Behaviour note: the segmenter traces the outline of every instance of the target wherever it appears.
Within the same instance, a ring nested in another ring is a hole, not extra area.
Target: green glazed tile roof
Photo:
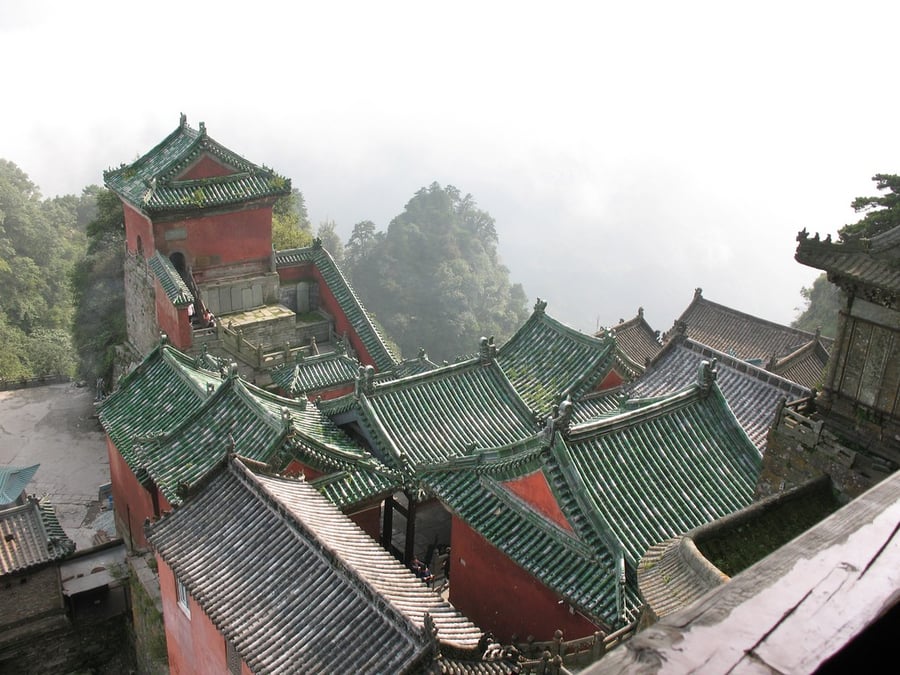
[[[0,505],[12,503],[17,500],[33,477],[40,465],[39,463],[28,467],[20,467],[8,466],[0,467]]]
[[[139,479],[142,477],[141,467],[134,453],[136,439],[163,433],[175,428],[202,406],[209,388],[215,388],[222,382],[219,374],[196,367],[193,360],[168,345],[160,345],[148,354],[142,363],[124,377],[115,391],[99,405],[99,420],[117,449]]]
[[[107,186],[131,204],[146,213],[177,212],[238,204],[249,201],[289,194],[291,190],[290,180],[283,178],[267,168],[257,166],[219,144],[208,136],[202,122],[199,131],[190,128],[183,117],[179,127],[149,152],[131,164],[104,172],[104,181]],[[178,180],[180,176],[205,154],[211,156],[234,171],[229,175],[198,179]]]
[[[194,301],[193,295],[168,258],[157,251],[148,260],[148,264],[156,277],[159,281],[172,304],[178,306],[184,306]]]
[[[609,337],[599,338],[586,335],[568,327],[546,315],[540,303],[532,315],[510,340],[499,349],[497,362],[529,407],[543,414],[569,393],[574,400],[588,391],[605,376],[612,364],[615,342]]]
[[[301,362],[287,363],[272,369],[270,373],[274,384],[282,390],[294,395],[302,393],[310,393],[342,385],[349,385],[355,382],[359,367],[359,362],[343,353],[334,352],[310,357],[304,357]]]
[[[485,364],[474,360],[440,368],[423,374],[376,385],[374,393],[359,397],[362,420],[380,447],[396,459],[411,466],[424,463],[437,462],[470,453],[473,446],[481,448],[502,446],[520,441],[533,435],[536,429],[534,416],[523,403],[499,368],[492,361]]]
[[[492,478],[470,470],[445,470],[424,474],[423,479],[444,504],[488,541],[529,573],[565,598],[585,614],[610,626],[617,625],[617,579],[614,554],[607,549],[588,546],[571,533],[552,523]],[[625,586],[625,607],[628,614],[635,614],[641,603],[632,587]]]
[[[572,427],[558,459],[563,467],[570,467],[569,477],[576,482],[576,491],[586,497],[588,505],[613,532],[624,549],[629,562],[633,567],[650,546],[744,507],[750,503],[761,465],[761,455],[738,423],[717,386],[713,384],[706,395],[698,385],[618,415]]]
[[[309,263],[315,264],[345,315],[373,360],[378,371],[385,371],[395,366],[396,360],[388,348],[380,332],[365,310],[349,283],[328,252],[319,244],[309,247],[275,252],[276,267],[286,267]]]
[[[134,450],[138,460],[170,503],[179,503],[183,486],[191,487],[201,480],[230,452],[265,464],[272,463],[280,469],[295,457],[319,471],[338,471],[353,468],[363,472],[367,467],[377,471],[380,467],[374,460],[316,408],[306,402],[279,397],[245,383],[237,377],[231,377],[193,415],[164,437],[150,439]]]

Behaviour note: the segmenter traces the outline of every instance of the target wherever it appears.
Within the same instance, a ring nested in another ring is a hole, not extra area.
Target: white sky
[[[531,299],[546,298],[550,315],[586,332],[635,316],[640,305],[653,328],[667,331],[700,286],[706,298],[776,322],[789,323],[817,272],[792,260],[799,229],[829,233],[858,218],[848,206],[855,196],[876,194],[871,175],[900,172],[900,137],[894,132],[900,96],[894,77],[900,2],[487,2],[171,2],[0,0],[0,88],[0,157],[15,162],[47,196],[80,192],[85,185],[102,182],[102,170],[136,159],[174,130],[183,111],[192,127],[205,120],[209,135],[253,162],[273,167],[304,193],[313,224],[332,218],[346,241],[355,223],[370,218],[383,230],[418,189],[435,181],[470,193],[496,220],[502,259]]]

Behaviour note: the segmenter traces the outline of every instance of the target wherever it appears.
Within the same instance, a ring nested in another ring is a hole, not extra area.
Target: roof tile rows
[[[778,358],[792,353],[801,347],[815,340],[821,340],[826,348],[830,348],[831,341],[808,332],[788,327],[750,315],[710,301],[704,298],[700,289],[696,289],[694,299],[675,324],[675,328],[666,335],[666,341],[682,329],[693,340],[740,359],[764,365],[773,357]]]
[[[795,400],[811,395],[811,390],[751,364],[703,345],[692,339],[678,336],[669,342],[645,374],[626,388],[630,395],[637,398],[648,398],[674,392],[696,381],[698,371],[704,361],[716,360],[718,372],[717,383],[742,427],[761,452],[765,452],[767,432],[773,421],[780,399]]]
[[[75,551],[75,543],[68,538],[60,525],[53,507],[48,501],[30,496],[0,508],[0,577],[29,570],[45,563],[66,557]]]
[[[564,325],[545,314],[543,303],[539,302],[537,308],[523,326],[498,350],[496,361],[530,409],[545,415],[554,403],[558,403],[568,395],[577,398],[586,393],[602,379],[612,363],[614,344],[613,339],[588,336]]]
[[[404,672],[427,657],[429,645],[423,633],[401,612],[393,606],[329,545],[316,535],[321,523],[311,528],[294,507],[275,496],[270,488],[233,464],[212,476],[208,485],[180,508],[148,528],[150,542],[222,634],[234,644],[243,661],[255,672]],[[386,574],[397,582],[420,583],[408,572],[396,568]],[[343,517],[336,509],[320,517],[344,528]],[[312,490],[299,489],[298,499],[318,499]],[[376,560],[375,542],[361,543]]]
[[[170,135],[135,162],[117,169],[104,172],[104,183],[131,204],[147,213],[156,213],[228,205],[289,194],[291,189],[290,181],[263,167],[259,167],[217,143],[206,134],[205,126],[201,123],[199,131],[189,127],[182,115],[181,124]],[[228,175],[197,179],[184,180],[179,178],[205,154],[213,157],[233,172]]]

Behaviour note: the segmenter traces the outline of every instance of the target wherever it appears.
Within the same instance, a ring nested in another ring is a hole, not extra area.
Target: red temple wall
[[[573,529],[561,510],[542,471],[538,470],[528,475],[502,484],[507,488],[527,502],[538,511],[561,527],[570,531]]]
[[[602,627],[597,626],[578,614],[570,612],[568,606],[557,593],[547,588],[531,575],[517,565],[454,515],[452,521],[450,581],[450,601],[483,630],[492,632],[499,642],[508,643],[514,634],[520,639],[526,639],[529,635],[538,640],[550,640],[558,628],[567,640],[589,636]]]
[[[374,361],[342,310],[339,303],[329,287],[317,266],[311,263],[282,268],[278,270],[280,279],[284,282],[288,282],[313,279],[318,283],[320,304],[334,319],[335,323],[334,330],[337,335],[347,334],[351,344],[363,365],[374,365]]]
[[[153,517],[153,502],[150,494],[137,479],[128,465],[108,436],[107,444],[113,500],[117,527],[120,535],[136,549],[147,548],[143,525],[146,519]]]
[[[170,672],[174,675],[182,674],[186,675],[198,673],[228,673],[224,638],[201,608],[192,597],[187,598],[190,611],[189,618],[178,604],[174,574],[162,558],[157,554],[159,580],[163,609]]]
[[[159,250],[167,257],[175,252],[183,253],[198,281],[202,281],[202,271],[207,268],[224,266],[249,261],[268,261],[272,253],[272,239],[271,234],[272,206],[262,207],[154,224],[154,231]]]

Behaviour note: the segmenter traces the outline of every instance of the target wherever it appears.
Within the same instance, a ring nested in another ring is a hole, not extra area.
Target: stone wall
[[[140,354],[147,354],[158,343],[159,335],[156,312],[155,285],[155,277],[141,256],[126,255],[124,266],[126,326],[129,341]]]
[[[9,575],[4,577],[0,586],[0,606],[3,610],[0,614],[0,631],[4,631],[11,626],[40,617],[63,613],[64,609],[58,572],[55,566],[51,565],[30,573]]]
[[[129,559],[132,570],[131,584],[132,604],[132,614],[136,660],[139,672],[150,675],[166,675],[169,671],[161,598],[158,579],[154,570],[156,562],[152,556],[136,556]],[[147,563],[152,560],[152,567]]]

